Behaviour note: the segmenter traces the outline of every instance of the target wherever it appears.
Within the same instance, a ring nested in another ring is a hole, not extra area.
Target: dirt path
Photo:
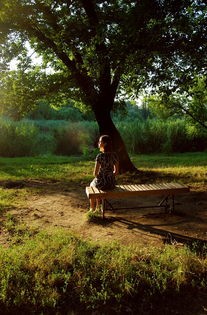
[[[88,201],[83,187],[60,189],[57,184],[43,189],[36,190],[25,199],[24,206],[18,207],[9,211],[17,220],[18,222],[41,229],[56,227],[60,227],[74,232],[86,239],[110,241],[118,241],[124,244],[140,244],[147,245],[152,244],[158,246],[168,241],[178,244],[182,244],[195,239],[199,239],[207,241],[207,186],[203,185],[199,187],[191,187],[190,193],[176,196],[175,203],[176,212],[173,214],[165,214],[163,210],[154,208],[134,210],[118,210],[115,212],[106,212],[106,220],[93,223],[88,222],[86,214],[88,207]],[[143,205],[157,203],[160,197],[150,197],[148,198],[141,198],[118,201],[115,201],[123,206],[132,207],[138,204]],[[2,229],[0,242],[5,244],[5,236]]]

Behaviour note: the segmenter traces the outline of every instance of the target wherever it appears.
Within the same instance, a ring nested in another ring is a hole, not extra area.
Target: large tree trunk
[[[131,161],[122,138],[119,132],[113,122],[110,113],[110,106],[106,106],[102,101],[102,104],[99,103],[94,110],[95,115],[99,128],[100,135],[106,134],[108,135],[112,138],[113,146],[114,151],[116,152],[119,158],[119,162],[120,168],[119,172],[121,173],[130,172],[137,172],[136,168]]]

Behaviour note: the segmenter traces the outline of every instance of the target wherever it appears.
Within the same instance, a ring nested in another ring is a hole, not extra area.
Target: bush
[[[83,116],[79,109],[76,108],[71,105],[65,106],[59,109],[56,109],[50,105],[47,101],[42,100],[37,104],[35,109],[31,111],[27,117],[30,119],[37,120],[60,120],[77,121],[81,121],[83,118]]]
[[[184,152],[189,150],[190,148],[189,144],[186,133],[186,125],[185,121],[181,120],[178,120],[174,121],[169,121],[166,127],[166,140],[164,144],[163,145],[163,151],[166,152]]]

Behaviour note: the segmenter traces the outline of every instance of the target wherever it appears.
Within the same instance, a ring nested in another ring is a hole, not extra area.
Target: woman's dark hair
[[[108,135],[102,135],[99,140],[100,141],[104,142],[103,143],[104,148],[104,152],[111,152],[112,150],[112,141],[110,136]]]

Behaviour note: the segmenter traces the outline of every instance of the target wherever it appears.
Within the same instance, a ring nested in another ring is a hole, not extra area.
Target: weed
[[[90,222],[103,224],[102,212],[100,210],[94,211],[90,210],[86,213],[86,217],[89,223]]]

